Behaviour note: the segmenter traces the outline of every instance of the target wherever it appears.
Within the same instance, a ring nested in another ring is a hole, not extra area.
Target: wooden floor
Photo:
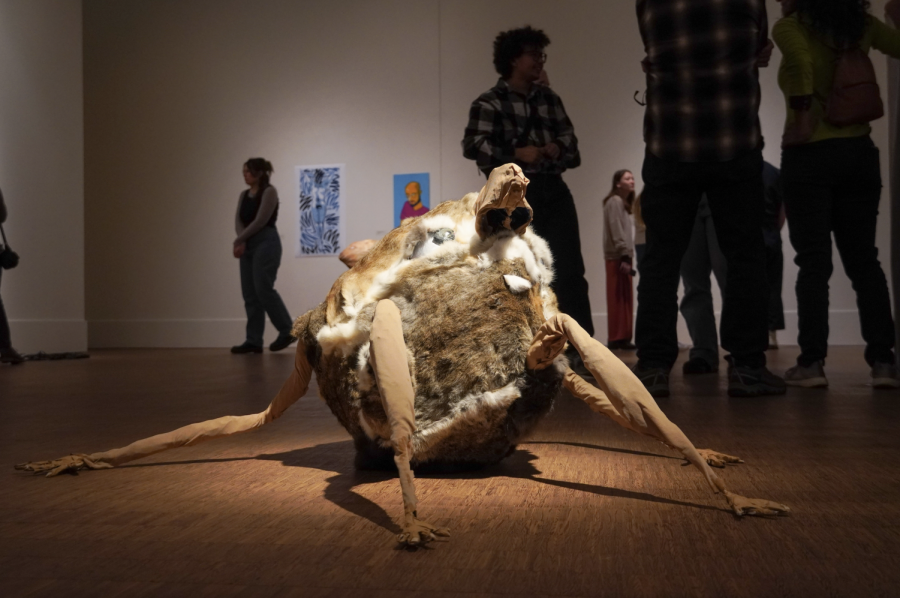
[[[727,399],[724,374],[682,379],[679,362],[672,377],[673,397],[659,403],[696,444],[741,456],[747,461],[722,473],[732,491],[787,503],[793,515],[775,520],[733,517],[694,468],[687,467],[666,447],[622,429],[564,394],[533,440],[500,465],[472,474],[418,478],[421,517],[452,529],[451,539],[413,552],[396,547],[399,484],[390,473],[354,472],[352,442],[313,391],[277,422],[258,431],[158,455],[120,468],[49,479],[12,470],[13,463],[106,449],[199,420],[263,410],[291,369],[292,355],[234,356],[220,350],[147,350],[93,351],[90,360],[30,363],[0,372],[0,545],[0,596],[367,596],[678,596],[701,597],[900,596],[900,392],[871,390],[860,347],[835,348],[827,364],[830,390],[790,390],[786,397]],[[780,373],[793,363],[796,348],[769,352],[771,369]]]

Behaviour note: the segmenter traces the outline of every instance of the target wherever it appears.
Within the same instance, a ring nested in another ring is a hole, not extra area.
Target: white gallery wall
[[[82,74],[82,13],[80,0],[0,0],[0,177],[0,184],[10,216],[4,226],[10,245],[22,256],[19,268],[3,271],[0,292],[9,318],[13,343],[20,352],[86,350],[87,344],[84,291],[84,188]]]
[[[241,164],[250,156],[264,156],[276,166],[273,181],[282,199],[278,226],[285,249],[277,287],[295,317],[319,303],[344,267],[336,258],[294,258],[297,231],[294,165],[346,164],[347,241],[381,237],[392,225],[392,174],[430,172],[432,202],[460,197],[484,184],[473,163],[462,158],[460,144],[470,101],[497,81],[491,62],[492,40],[498,31],[527,24],[544,29],[551,38],[547,68],[552,85],[564,100],[580,140],[583,165],[565,175],[576,199],[598,339],[607,338],[600,202],[616,169],[633,168],[640,187],[642,109],[631,97],[645,86],[639,64],[643,54],[632,2],[496,0],[330,0],[88,0],[84,3],[85,297],[91,347],[166,346],[225,346],[243,341],[244,316],[236,260],[231,257],[234,211],[242,187]],[[854,293],[841,267],[837,264],[831,289],[832,343],[860,343]],[[766,159],[777,165],[784,107],[776,82],[779,53],[761,74]],[[790,342],[796,335],[795,265],[785,229],[785,304],[789,330],[781,337]],[[877,237],[885,270],[890,272],[887,189]],[[4,295],[13,321],[33,305],[15,295],[4,280]],[[887,148],[887,119],[875,124],[874,139],[881,148]],[[886,82],[885,59],[873,57],[880,79]],[[769,0],[770,25],[779,17],[779,3]],[[884,0],[875,0],[872,13],[882,15]],[[887,151],[882,165],[887,185]]]

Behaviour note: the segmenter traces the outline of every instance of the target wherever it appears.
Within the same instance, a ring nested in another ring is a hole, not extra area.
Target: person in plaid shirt
[[[464,157],[475,161],[480,170],[487,176],[493,168],[512,162],[520,166],[529,180],[526,197],[533,210],[533,230],[547,241],[554,257],[555,277],[553,285],[562,312],[571,315],[590,335],[594,333],[584,264],[581,252],[577,213],[573,198],[561,175],[566,169],[580,166],[581,160],[573,126],[558,95],[550,89],[543,66],[546,60],[545,47],[551,42],[543,31],[527,27],[500,33],[494,41],[494,67],[501,76],[496,85],[472,102],[462,145]],[[575,352],[570,358],[576,371],[582,370]]]
[[[646,224],[646,252],[641,265],[636,328],[638,362],[633,370],[654,397],[669,396],[668,374],[677,357],[677,294],[680,262],[688,244],[701,196],[706,193],[718,239],[728,265],[721,321],[721,343],[729,354],[729,396],[755,396],[785,393],[785,382],[766,369],[768,291],[762,230],[764,211],[762,140],[758,116],[760,96],[758,68],[767,65],[772,49],[764,0],[636,0],[637,18],[647,57],[642,62],[648,86],[644,128],[646,150],[643,171],[642,215]]]

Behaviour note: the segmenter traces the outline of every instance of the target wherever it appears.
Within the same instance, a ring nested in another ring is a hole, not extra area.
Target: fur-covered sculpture
[[[246,416],[231,416],[191,425],[111,451],[19,465],[19,469],[56,475],[65,471],[106,468],[168,449],[256,428],[275,419],[305,393],[314,369],[322,397],[355,442],[357,467],[368,468],[397,465],[405,505],[400,541],[414,546],[448,533],[418,518],[412,469],[451,470],[492,464],[508,456],[549,411],[562,386],[595,410],[627,428],[657,439],[678,450],[702,472],[714,492],[721,492],[736,515],[775,515],[789,511],[785,505],[731,494],[709,466],[740,462],[738,458],[707,450],[699,450],[669,421],[630,370],[567,315],[559,313],[551,288],[552,260],[547,244],[528,227],[532,212],[525,199],[527,180],[518,167],[511,164],[494,170],[482,192],[440,204],[427,215],[402,222],[335,282],[325,302],[296,320],[293,331],[298,340],[294,371],[265,412]],[[599,389],[570,370],[562,349],[572,342],[598,383]]]

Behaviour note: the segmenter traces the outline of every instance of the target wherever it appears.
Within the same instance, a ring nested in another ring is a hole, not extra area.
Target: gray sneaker
[[[882,389],[893,389],[900,388],[900,379],[898,379],[898,374],[896,366],[890,363],[882,363],[876,362],[871,369],[872,383],[873,388]]]
[[[823,388],[828,387],[828,381],[823,370],[824,362],[820,360],[806,367],[799,364],[787,370],[784,377],[785,381],[787,385],[807,388]]]
[[[655,398],[664,398],[670,396],[669,383],[669,374],[668,370],[661,368],[642,368],[639,363],[634,366],[632,371],[645,387],[651,396]]]

